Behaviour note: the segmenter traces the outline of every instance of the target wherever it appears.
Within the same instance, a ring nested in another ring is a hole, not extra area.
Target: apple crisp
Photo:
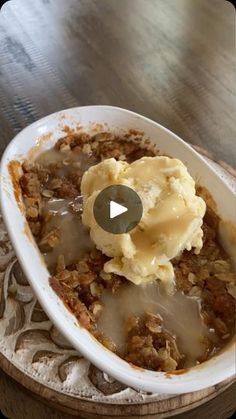
[[[109,258],[96,249],[90,238],[87,230],[82,223],[81,218],[83,208],[80,187],[83,174],[89,167],[107,158],[113,157],[118,160],[125,160],[130,163],[144,156],[153,156],[158,154],[142,144],[142,139],[138,134],[116,136],[108,132],[104,132],[92,136],[82,133],[68,135],[58,140],[53,148],[41,154],[34,162],[26,161],[22,164],[23,173],[20,182],[27,220],[38,246],[44,257],[51,276],[50,281],[51,286],[64,303],[73,313],[81,325],[96,337],[105,347],[114,352],[130,363],[142,368],[158,371],[173,371],[194,366],[210,358],[229,342],[235,331],[235,289],[236,275],[232,267],[231,261],[218,242],[217,234],[219,219],[215,212],[208,205],[203,225],[203,246],[199,254],[186,250],[172,261],[175,273],[176,291],[174,295],[167,295],[158,280],[144,287],[129,283],[124,277],[104,272],[103,267]],[[203,195],[203,190],[199,186],[197,195]]]

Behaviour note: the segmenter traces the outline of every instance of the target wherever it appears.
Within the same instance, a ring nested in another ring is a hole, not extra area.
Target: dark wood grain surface
[[[71,106],[91,104],[111,104],[134,110],[159,122],[173,131],[189,142],[203,147],[213,152],[215,157],[234,165],[236,154],[235,140],[236,136],[235,112],[236,106],[234,72],[234,34],[235,14],[233,6],[226,0],[17,0],[6,2],[0,14],[0,152],[2,152],[15,133],[35,120],[49,113]]]

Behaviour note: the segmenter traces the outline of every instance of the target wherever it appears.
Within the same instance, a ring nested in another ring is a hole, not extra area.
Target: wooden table
[[[124,107],[141,113],[159,122],[172,130],[188,142],[202,146],[212,151],[215,157],[233,165],[236,157],[235,142],[236,133],[235,116],[234,49],[234,27],[235,15],[233,6],[224,0],[42,0],[25,0],[6,4],[1,12],[0,25],[0,66],[0,106],[1,152],[16,132],[39,117],[66,107],[91,104],[109,104]]]
[[[23,0],[6,3],[0,13],[0,154],[13,136],[25,126],[45,115],[67,107],[91,104],[109,104],[127,108],[152,118],[170,129],[187,141],[208,150],[216,161],[223,161],[225,165],[235,166],[236,150],[235,146],[236,128],[235,120],[234,39],[235,10],[228,1],[220,0]],[[219,417],[226,417],[235,407],[232,390],[228,389],[224,399],[225,406],[224,413],[219,409]],[[15,385],[5,374],[0,373],[0,379],[8,386]],[[215,403],[222,407],[222,400]],[[25,399],[29,403],[29,395],[25,395]]]

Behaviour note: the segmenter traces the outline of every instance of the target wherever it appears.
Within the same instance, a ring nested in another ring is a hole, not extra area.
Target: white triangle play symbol
[[[111,200],[110,203],[110,217],[111,219],[116,217],[128,211],[128,209],[124,206],[116,202]]]

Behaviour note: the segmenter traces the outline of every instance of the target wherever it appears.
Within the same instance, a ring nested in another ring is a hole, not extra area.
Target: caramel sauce
[[[61,242],[51,251],[44,254],[45,262],[49,268],[55,266],[57,259],[59,255],[64,255],[66,265],[70,264],[79,258],[86,252],[92,249],[94,245],[91,240],[87,228],[82,224],[81,217],[81,213],[76,213],[71,210],[71,206],[74,205],[82,204],[82,196],[78,196],[73,199],[61,199],[53,198],[44,202],[44,217],[49,220],[46,223],[46,231],[50,231],[54,228],[59,228],[61,236]],[[36,162],[45,167],[59,163],[58,167],[55,171],[58,177],[66,176],[70,173],[80,172],[83,173],[89,167],[97,162],[97,160],[94,156],[86,154],[80,151],[79,153],[68,151],[64,153],[54,148],[46,151],[37,158]]]
[[[103,311],[98,323],[99,330],[112,339],[121,354],[125,352],[126,333],[125,325],[126,321],[131,315],[140,316],[146,312],[158,314],[163,318],[163,327],[176,337],[179,350],[186,355],[185,368],[195,365],[198,359],[204,354],[206,347],[205,339],[209,338],[212,340],[216,339],[214,332],[209,330],[202,320],[200,313],[200,299],[189,297],[178,291],[173,295],[167,294],[157,281],[144,285],[138,285],[130,284],[124,285],[114,295],[109,290],[103,293],[102,300],[104,307]]]
[[[44,254],[45,260],[49,268],[55,265],[59,255],[64,255],[66,265],[70,264],[83,255],[86,251],[90,251],[94,246],[91,240],[87,229],[83,225],[79,215],[70,210],[70,206],[74,204],[78,204],[82,202],[82,197],[78,197],[72,200],[64,199],[52,199],[47,202],[45,206],[45,214],[50,216],[47,226],[48,232],[54,228],[59,228],[61,235],[61,242],[51,251]]]

